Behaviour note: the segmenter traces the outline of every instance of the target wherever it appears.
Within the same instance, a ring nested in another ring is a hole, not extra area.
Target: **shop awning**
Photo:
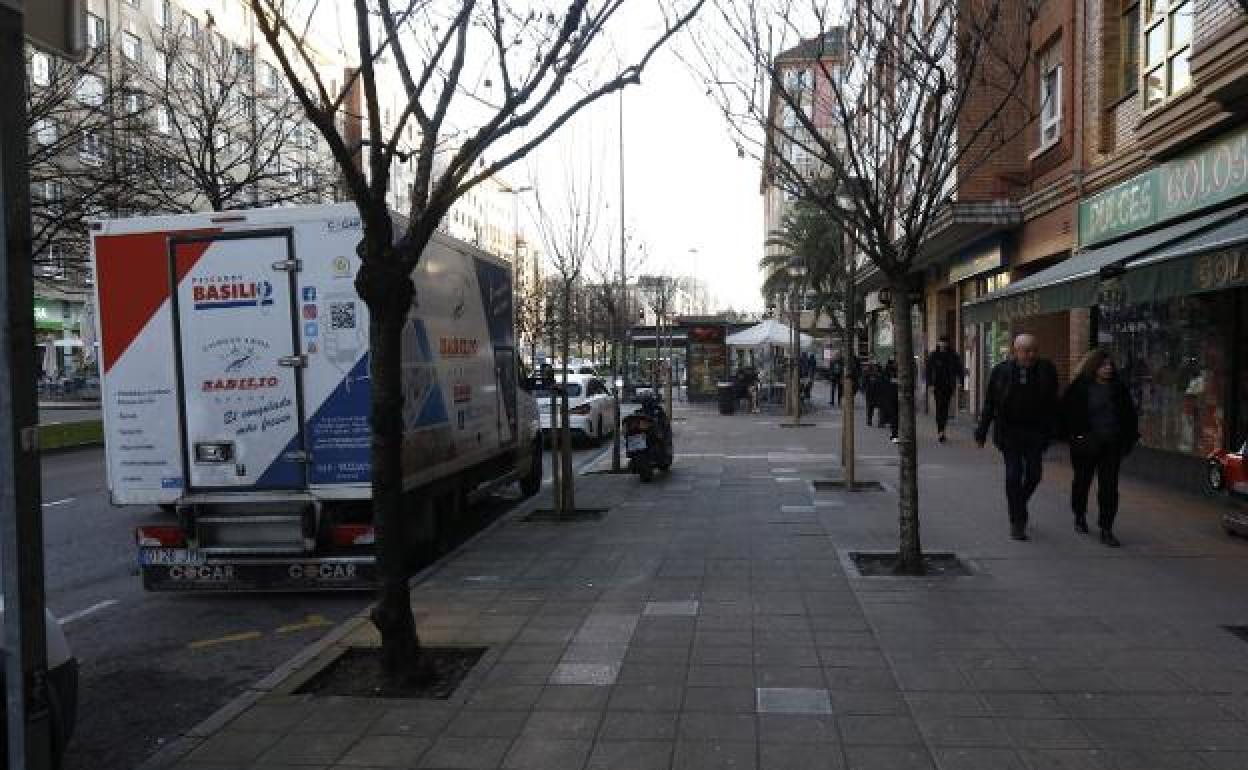
[[[962,315],[964,322],[973,324],[1008,320],[1096,305],[1103,270],[1127,269],[1123,281],[1124,301],[1132,303],[1159,297],[1163,286],[1177,293],[1192,293],[1192,289],[1176,290],[1181,286],[1195,286],[1200,282],[1189,276],[1175,273],[1195,269],[1186,263],[1164,270],[1157,266],[1188,254],[1194,261],[1232,236],[1222,232],[1225,228],[1244,227],[1238,221],[1248,209],[1247,204],[1225,209],[1098,248],[1085,250],[1064,261],[963,306]],[[1241,261],[1239,271],[1248,270]]]
[[[1122,293],[1114,299],[1125,304],[1137,304],[1180,296],[1215,291],[1248,285],[1248,218],[1236,216],[1209,230],[1131,262],[1115,286]],[[1109,280],[1101,283],[1108,289]]]

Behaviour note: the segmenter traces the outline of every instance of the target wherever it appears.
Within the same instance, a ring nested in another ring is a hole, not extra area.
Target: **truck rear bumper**
[[[180,592],[348,590],[358,591],[374,589],[377,584],[376,562],[374,556],[226,558],[204,556],[190,549],[140,548],[139,560],[144,587],[148,591]]]

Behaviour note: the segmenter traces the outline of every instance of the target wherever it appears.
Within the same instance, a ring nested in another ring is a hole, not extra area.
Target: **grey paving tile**
[[[1088,719],[1080,718],[1077,723],[1088,735],[1097,747],[1108,748],[1127,749],[1145,747],[1179,749],[1184,748],[1185,742],[1171,724],[1159,720],[1139,719]]]
[[[338,761],[338,765],[344,767],[385,768],[410,768],[415,766],[420,757],[432,744],[432,739],[420,737],[412,737],[393,735],[368,735],[358,740]]]
[[[584,712],[576,711],[533,711],[524,725],[523,732],[524,737],[546,737],[560,739],[592,739],[602,718],[601,712],[597,711]]]
[[[669,712],[656,711],[648,712],[624,711],[610,711],[605,714],[598,735],[598,740],[625,741],[670,741],[676,738],[679,714],[673,711]]]
[[[743,665],[748,666],[754,663],[755,648],[748,645],[733,646],[727,645],[701,646],[694,644],[689,660],[692,665]]]
[[[1012,693],[989,692],[979,695],[994,715],[1011,717],[1053,719],[1069,717],[1073,714],[1055,696],[1045,693]]]
[[[1011,737],[999,721],[990,717],[939,717],[918,720],[919,728],[929,746],[940,747],[966,747],[970,746],[991,747],[1011,747]]]
[[[667,684],[683,682],[686,678],[688,669],[684,666],[664,664],[643,664],[626,662],[619,669],[617,680],[619,684],[635,685],[640,684]]]
[[[688,665],[691,654],[691,650],[688,644],[673,645],[641,644],[634,642],[629,645],[623,662],[632,663],[670,665]]]
[[[883,715],[906,715],[910,713],[908,706],[901,693],[896,691],[839,691],[831,688],[830,692],[834,713],[838,714]]]
[[[680,715],[678,736],[681,741],[745,741],[752,742],[756,740],[756,730],[754,715],[731,714],[708,712],[685,712]]]
[[[759,770],[840,770],[845,767],[845,761],[838,744],[797,745],[785,743],[762,743],[759,747]]]
[[[760,743],[802,744],[807,743],[840,743],[840,737],[835,718],[827,715],[789,714],[761,713],[757,719],[757,723]]]
[[[689,667],[687,674],[686,681],[689,686],[753,687],[755,683],[753,666],[747,665],[700,665],[694,664]]]
[[[444,734],[455,737],[482,737],[513,738],[520,733],[529,715],[529,711],[501,711],[477,709],[463,711],[445,727]]]
[[[669,710],[674,711],[680,709],[684,693],[684,687],[679,684],[655,684],[629,685],[617,684],[612,690],[608,705],[608,710],[654,710],[658,711]]]
[[[694,617],[698,615],[699,605],[699,600],[680,600],[676,601],[647,601],[643,610],[643,616],[685,616]]]
[[[915,717],[921,721],[925,718],[960,717],[977,717],[990,716],[992,712],[982,698],[976,694],[967,692],[906,692],[904,697]]]
[[[541,696],[544,687],[534,685],[490,685],[479,688],[470,695],[467,702],[468,708],[479,708],[504,710],[509,709],[524,709],[531,708]]]
[[[1248,767],[1248,752],[1202,752],[1198,755],[1208,770],[1241,770]]]
[[[675,747],[672,770],[755,770],[757,766],[757,748],[751,743],[729,742],[678,742]]]
[[[758,713],[777,714],[833,714],[830,696],[827,690],[822,688],[790,687],[759,687],[757,691],[757,709]]]
[[[410,736],[433,736],[439,734],[455,713],[449,708],[399,707],[387,710],[369,725],[368,734]]]
[[[189,761],[202,761],[242,765],[252,762],[283,738],[283,733],[277,732],[236,731],[225,730],[207,739],[188,756]]]
[[[888,746],[921,744],[923,740],[916,724],[911,718],[904,716],[878,715],[844,715],[837,718],[843,744],[852,745],[871,745]]]
[[[312,710],[312,704],[290,703],[272,704],[258,703],[245,711],[229,724],[227,729],[234,731],[245,731],[266,732],[290,730],[308,717]]]
[[[1022,759],[1014,750],[1003,748],[962,747],[960,748],[938,748],[934,750],[936,765],[941,770],[1027,770]]]
[[[671,742],[631,740],[617,741],[600,740],[593,749],[585,770],[670,770],[674,748]]]
[[[359,739],[358,733],[330,733],[290,733],[274,744],[259,757],[259,763],[282,765],[332,764],[345,754],[350,747]]]
[[[620,663],[559,663],[549,675],[548,680],[550,685],[583,685],[608,686],[616,682],[621,670]]]
[[[1045,719],[1003,718],[1002,720],[1016,747],[1042,749],[1079,749],[1094,748],[1095,744],[1076,721],[1068,719]]]
[[[816,648],[812,646],[778,645],[774,646],[760,646],[753,649],[753,663],[757,666],[783,666],[818,667],[823,663]]]
[[[588,740],[568,740],[523,736],[516,741],[508,752],[502,764],[503,768],[515,768],[519,770],[581,770],[587,759],[593,744]]]
[[[843,746],[847,770],[937,770],[932,758],[926,749],[920,746],[867,746]]]
[[[1097,749],[1019,749],[1018,753],[1028,770],[1114,770],[1109,754],[1103,750]]]
[[[488,738],[461,738],[445,736],[436,740],[433,745],[420,760],[418,766],[422,768],[434,768],[450,770],[468,770],[489,769],[498,768],[512,742],[512,739]]]
[[[754,679],[755,685],[761,688],[796,688],[819,689],[824,688],[826,684],[826,679],[821,669],[812,667],[797,667],[755,666],[754,671]]]
[[[549,685],[543,689],[536,706],[540,710],[569,710],[588,711],[605,709],[611,692],[611,688],[591,685]]]
[[[1159,750],[1107,750],[1105,754],[1107,763],[1116,770],[1208,770],[1208,766],[1200,754],[1194,752]]]

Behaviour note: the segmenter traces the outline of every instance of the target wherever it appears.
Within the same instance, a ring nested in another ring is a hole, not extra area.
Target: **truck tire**
[[[543,475],[543,442],[539,436],[533,443],[531,451],[530,473],[520,480],[520,489],[522,494],[526,499],[535,495],[541,490]]]

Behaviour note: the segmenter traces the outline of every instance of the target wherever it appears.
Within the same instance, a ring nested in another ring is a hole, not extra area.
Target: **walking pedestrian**
[[[1097,481],[1100,543],[1116,548],[1121,544],[1112,532],[1118,508],[1118,477],[1121,460],[1133,449],[1139,438],[1137,412],[1128,388],[1121,378],[1109,352],[1099,348],[1088,353],[1081,362],[1076,376],[1063,395],[1059,407],[1059,431],[1069,442],[1071,460],[1074,471],[1071,500],[1076,532],[1088,533],[1086,514],[1091,485],[1094,477]]]
[[[877,411],[880,411],[882,373],[878,364],[870,360],[866,365],[863,379],[866,414],[866,426],[872,426],[874,417]],[[881,413],[881,424],[883,419],[883,414]]]
[[[959,354],[950,349],[948,336],[942,335],[939,339],[935,350],[929,354],[925,366],[925,375],[926,385],[932,389],[935,403],[936,417],[935,415],[939,443],[946,443],[946,427],[949,417],[950,403],[955,392],[962,382],[964,374],[964,368]]]
[[[1006,473],[1006,490],[1012,539],[1027,540],[1028,502],[1041,480],[1043,453],[1054,434],[1058,400],[1057,370],[1050,361],[1039,358],[1036,338],[1029,334],[1020,334],[1014,339],[1013,356],[994,367],[989,378],[979,424],[975,432],[975,442],[982,448],[985,444],[989,428],[993,428],[993,444],[1002,452]]]
[[[839,351],[834,351],[829,366],[830,396],[829,405],[834,407],[839,405],[841,398],[842,381],[844,376],[844,364]]]

